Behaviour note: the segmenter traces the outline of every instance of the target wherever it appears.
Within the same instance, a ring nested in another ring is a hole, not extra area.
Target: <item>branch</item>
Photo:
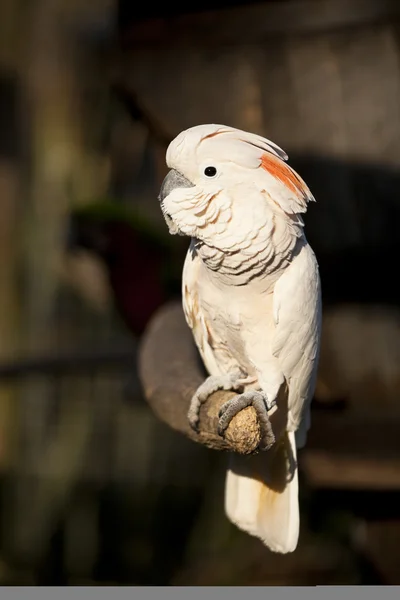
[[[154,316],[143,336],[139,346],[139,374],[146,398],[154,413],[170,427],[191,439],[213,449],[248,454],[256,452],[260,441],[260,430],[254,409],[250,407],[243,410],[233,419],[223,439],[217,433],[217,416],[220,405],[234,396],[234,392],[218,392],[212,395],[202,408],[200,415],[200,434],[193,432],[188,423],[187,414],[192,394],[203,381],[205,376],[190,330],[186,324],[180,301],[163,306]],[[312,426],[308,434],[307,445],[302,451],[302,466],[306,477],[314,487],[345,489],[400,490],[400,444],[399,440],[400,418],[396,407],[382,411],[336,410],[328,409],[313,411]],[[285,412],[277,410],[271,417],[272,429],[276,438],[280,427],[275,416]]]
[[[29,377],[33,375],[56,376],[64,376],[69,374],[86,373],[115,369],[119,370],[123,367],[131,368],[135,363],[137,351],[136,345],[136,341],[132,344],[124,345],[119,348],[112,348],[104,350],[100,349],[90,350],[86,352],[78,352],[55,355],[47,355],[22,358],[12,361],[0,362],[0,381]]]
[[[113,92],[130,116],[135,121],[142,121],[147,128],[150,134],[166,149],[174,137],[174,134],[167,133],[162,124],[155,116],[151,114],[139,99],[137,93],[125,83],[119,80],[116,80],[110,85]]]
[[[185,321],[181,304],[176,301],[165,305],[155,314],[142,338],[139,350],[139,374],[147,401],[155,414],[168,425],[191,439],[212,449],[233,451],[242,454],[251,454],[257,451],[260,441],[260,428],[254,407],[245,408],[233,418],[226,431],[224,439],[217,434],[218,413],[222,404],[236,395],[234,392],[220,391],[211,395],[201,409],[199,433],[194,432],[188,423],[187,414],[191,398],[198,387],[204,380],[206,376],[189,328]]]

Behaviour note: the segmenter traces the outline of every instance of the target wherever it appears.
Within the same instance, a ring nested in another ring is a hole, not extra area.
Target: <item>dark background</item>
[[[290,0],[278,2],[193,2],[183,15],[180,3],[138,5],[126,0],[1,0],[0,17],[0,585],[270,585],[399,584],[399,492],[400,322],[398,274],[400,203],[400,6],[396,0]],[[307,182],[317,200],[306,215],[306,233],[320,263],[324,305],[322,351],[313,411],[326,429],[313,429],[309,444],[301,455],[301,534],[298,551],[288,556],[273,555],[258,541],[229,524],[222,509],[226,455],[196,445],[168,428],[153,415],[144,399],[136,369],[137,346],[153,314],[165,301],[180,297],[180,275],[188,240],[169,237],[156,197],[166,171],[165,150],[170,140],[186,127],[210,122],[227,124],[265,135],[287,150],[291,164]]]

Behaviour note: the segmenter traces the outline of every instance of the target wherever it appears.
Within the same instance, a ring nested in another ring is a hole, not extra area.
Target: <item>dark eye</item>
[[[209,166],[205,168],[204,173],[207,177],[213,177],[217,174],[217,170],[216,168],[212,166]]]

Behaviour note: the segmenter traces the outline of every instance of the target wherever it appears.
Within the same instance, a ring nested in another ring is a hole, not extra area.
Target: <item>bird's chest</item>
[[[220,288],[208,281],[207,285],[198,285],[198,299],[201,313],[204,320],[209,345],[220,370],[227,372],[239,367],[250,375],[254,375],[254,367],[249,358],[246,333],[251,323],[250,307],[245,305],[236,290],[227,288]]]

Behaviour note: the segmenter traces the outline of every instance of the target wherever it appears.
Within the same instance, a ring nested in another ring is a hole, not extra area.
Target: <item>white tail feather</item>
[[[236,526],[250,534],[261,539],[265,545],[275,552],[286,553],[293,552],[297,546],[299,531],[298,478],[295,436],[294,432],[288,432],[280,444],[274,449],[254,456],[244,457],[236,455],[232,456],[226,479],[225,496],[225,508],[227,516]]]

